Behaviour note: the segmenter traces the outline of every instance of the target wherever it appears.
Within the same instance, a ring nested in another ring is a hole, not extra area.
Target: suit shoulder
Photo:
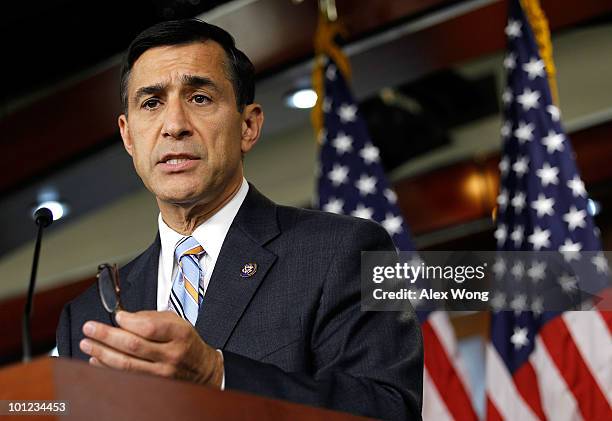
[[[342,236],[361,235],[369,235],[389,238],[389,235],[383,227],[377,223],[370,220],[345,215],[341,215],[328,212],[278,205],[278,216],[280,224],[284,228],[294,228],[331,236],[344,235]]]

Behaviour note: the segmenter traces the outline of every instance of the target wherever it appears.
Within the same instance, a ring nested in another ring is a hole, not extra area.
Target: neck
[[[158,201],[158,205],[164,222],[171,228],[182,235],[191,235],[196,228],[211,217],[227,204],[237,193],[242,184],[242,177],[237,182],[226,188],[224,192],[211,201],[206,203],[198,203],[191,205],[175,204]]]

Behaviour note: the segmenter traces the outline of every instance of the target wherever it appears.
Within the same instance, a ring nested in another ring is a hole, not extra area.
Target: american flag
[[[364,120],[360,117],[358,109],[343,75],[334,61],[328,57],[321,73],[325,82],[319,84],[323,89],[319,97],[322,101],[323,127],[318,135],[321,144],[318,174],[318,208],[325,211],[370,219],[382,225],[392,238],[398,250],[411,252],[415,249],[406,223],[396,203],[397,198],[388,181],[381,163],[379,150],[369,137]],[[423,416],[424,420],[477,420],[466,385],[466,378],[458,361],[458,349],[453,329],[446,312],[435,311],[431,312],[417,312],[423,332],[425,360]]]
[[[387,180],[381,163],[379,150],[370,140],[365,123],[358,113],[358,108],[340,72],[332,60],[328,60],[324,69],[325,85],[325,95],[322,105],[324,116],[324,128],[319,135],[320,151],[318,182],[318,207],[324,211],[355,216],[376,221],[386,229],[399,250],[414,250],[414,246],[409,234],[407,226],[396,203],[397,199]]]
[[[540,54],[533,31],[518,0],[510,0],[508,20],[505,30],[508,41],[508,52],[503,62],[507,73],[507,86],[503,93],[504,121],[502,128],[503,150],[499,167],[501,179],[495,237],[500,251],[553,251],[563,253],[591,251],[594,268],[601,272],[607,271],[597,229],[587,209],[587,193],[576,167],[571,146],[562,128],[559,109],[553,103],[545,63]],[[486,348],[487,420],[612,420],[612,318],[610,312],[594,311],[543,312],[540,306],[509,311],[501,311],[492,313],[491,340]],[[512,297],[498,297],[493,300],[511,301]]]

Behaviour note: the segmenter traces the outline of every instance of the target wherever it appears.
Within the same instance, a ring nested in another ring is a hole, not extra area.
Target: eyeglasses
[[[107,312],[113,316],[117,311],[124,310],[121,304],[120,295],[119,276],[118,269],[116,264],[111,265],[107,263],[105,263],[98,266],[97,281],[98,292],[103,306]]]

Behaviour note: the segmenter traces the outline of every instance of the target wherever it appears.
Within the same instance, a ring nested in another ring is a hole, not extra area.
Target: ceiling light
[[[37,203],[32,210],[32,216],[39,209],[43,207],[47,208],[52,212],[53,216],[53,220],[56,221],[68,215],[69,211],[69,207],[67,204],[60,201],[59,195],[56,189],[51,187],[47,187],[40,190],[37,195]]]
[[[300,89],[292,92],[286,95],[285,102],[287,106],[291,108],[304,109],[312,108],[316,103],[317,99],[317,95],[315,91],[309,88],[304,89]]]
[[[33,213],[39,209],[45,207],[51,211],[53,215],[53,220],[56,221],[60,219],[68,214],[68,206],[65,204],[58,201],[44,201],[36,206]]]

